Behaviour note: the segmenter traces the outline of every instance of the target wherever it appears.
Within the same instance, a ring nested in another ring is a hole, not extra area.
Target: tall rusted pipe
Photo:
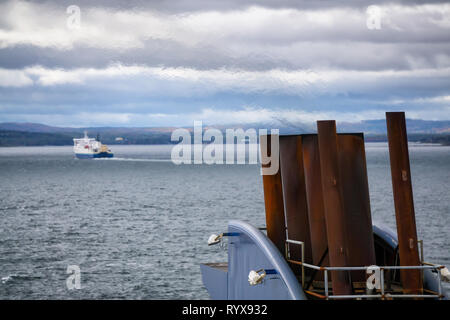
[[[318,138],[316,134],[310,134],[308,135],[302,135],[303,159],[307,202],[308,210],[308,220],[310,228],[311,245],[313,261],[313,265],[319,265],[321,261],[323,266],[328,266],[329,264],[328,254],[326,254],[328,246],[323,198],[321,176],[319,151],[318,142]],[[322,273],[317,273],[317,279],[323,279]]]
[[[420,265],[413,198],[407,137],[405,116],[404,112],[387,112],[386,115],[390,160],[393,191],[396,219],[400,261],[400,265],[405,266],[416,266]],[[407,294],[419,294],[423,292],[423,283],[420,270],[401,270],[400,274],[404,293]]]
[[[306,263],[312,263],[311,244],[308,216],[308,210],[306,196],[305,180],[303,163],[302,136],[298,135],[293,135],[289,136],[280,136],[280,162],[286,222],[288,238],[304,242],[304,257]],[[301,259],[300,246],[291,246],[290,254],[291,258],[297,261]]]
[[[283,196],[281,176],[281,169],[280,167],[276,174],[270,175],[263,175],[264,203],[265,201],[266,220],[267,236],[284,255],[285,249],[286,231]],[[270,135],[265,136],[261,134],[260,139],[260,144],[261,150],[267,150],[267,154],[272,156],[271,151],[271,139]],[[265,152],[261,152],[262,157],[261,162],[265,163],[267,159],[263,159]]]
[[[318,141],[320,156],[321,173],[322,189],[323,193],[329,253],[329,258],[331,266],[341,267],[348,266],[347,258],[346,235],[346,223],[340,186],[339,166],[338,157],[338,145],[335,121],[317,121],[318,135]],[[338,295],[348,295],[352,293],[352,286],[348,271],[333,271],[332,276],[333,294]]]
[[[369,191],[365,155],[364,138],[362,133],[354,133],[350,134],[338,134],[338,150],[340,186],[342,197],[347,234],[346,241],[348,257],[347,255],[347,262],[349,266],[368,266],[376,264],[373,233],[371,216]],[[351,271],[352,282],[365,282],[367,277],[366,272],[362,271]]]

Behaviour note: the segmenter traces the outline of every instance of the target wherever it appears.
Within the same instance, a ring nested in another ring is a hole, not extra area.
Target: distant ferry
[[[101,143],[98,139],[90,138],[87,136],[87,132],[85,130],[84,134],[84,138],[77,139],[73,139],[74,143],[74,152],[76,157],[80,159],[99,158],[113,158],[113,153],[109,150],[107,146]]]

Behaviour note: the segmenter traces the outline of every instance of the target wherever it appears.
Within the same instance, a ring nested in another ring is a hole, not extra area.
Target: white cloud
[[[445,95],[447,96],[441,96],[422,98],[415,99],[412,101],[416,102],[423,103],[447,103],[450,107],[450,95]]]
[[[305,124],[313,123],[318,120],[331,119],[339,121],[346,121],[357,122],[368,119],[379,119],[384,117],[384,111],[378,110],[368,110],[360,112],[320,111],[308,111],[300,109],[273,109],[253,107],[246,107],[241,110],[216,110],[212,108],[203,109],[200,113],[196,114],[190,115],[191,120],[202,120],[205,122],[215,124],[228,124],[241,123],[245,124],[258,123],[271,123],[280,124],[286,121],[290,123]]]
[[[45,86],[49,86],[67,84],[82,84],[86,83],[90,80],[105,79],[123,78],[135,76],[141,74],[154,74],[154,68],[149,68],[137,66],[123,66],[119,64],[116,64],[109,67],[101,69],[89,68],[69,69],[71,70],[59,69],[50,69],[39,66],[28,67],[22,71],[17,69],[17,72],[23,72],[28,75],[36,77],[36,83]]]
[[[5,85],[27,86],[35,84],[43,86],[52,86],[76,84],[92,87],[100,86],[104,88],[109,86],[120,91],[132,87],[137,90],[154,90],[160,94],[161,87],[174,96],[197,95],[208,95],[215,92],[224,91],[245,93],[264,92],[273,92],[303,96],[327,94],[344,94],[350,92],[364,92],[369,93],[391,83],[397,86],[406,85],[412,82],[419,83],[428,79],[450,79],[450,68],[409,70],[359,71],[326,69],[320,70],[287,70],[275,69],[267,71],[251,71],[236,69],[224,69],[200,70],[189,68],[171,68],[138,66],[124,66],[120,64],[115,64],[105,68],[82,68],[66,70],[62,69],[51,69],[40,66],[29,67],[22,70],[12,70],[0,69],[0,86]]]
[[[0,87],[18,87],[29,86],[33,84],[33,80],[29,77],[25,71],[21,70],[16,70],[0,69]]]
[[[379,39],[380,34],[367,30],[366,23],[367,15],[364,9],[339,8],[316,10],[300,10],[292,8],[278,9],[252,6],[242,10],[186,12],[179,14],[170,14],[142,9],[115,10],[98,7],[89,7],[81,6],[81,29],[72,31],[66,27],[68,15],[63,7],[44,3],[35,3],[19,1],[9,1],[0,5],[1,19],[6,28],[0,28],[0,48],[26,44],[42,47],[54,47],[65,51],[77,45],[124,50],[134,47],[143,47],[147,39],[158,39],[175,41],[188,46],[209,45],[233,51],[234,46],[257,44],[261,50],[267,45],[294,44],[299,42],[318,41],[336,42],[343,41],[391,41],[390,37],[402,36],[404,41],[424,41],[423,35],[432,29],[434,34],[428,34],[428,41],[435,39],[448,39],[448,32],[450,28],[450,4],[417,5],[413,6],[385,5],[380,6],[384,13],[382,24],[384,29],[383,40]]]

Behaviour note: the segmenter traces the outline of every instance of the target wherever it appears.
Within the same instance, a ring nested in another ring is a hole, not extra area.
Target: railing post
[[[286,259],[290,259],[289,251],[289,247],[287,246],[289,246],[288,242],[285,242],[285,255]]]
[[[305,277],[304,260],[304,245],[305,245],[303,241],[300,246],[301,246],[301,258],[302,266],[301,264],[302,276],[302,288],[306,289],[304,287]]]
[[[302,288],[304,288],[305,278],[305,270],[304,265],[305,261],[304,260],[305,256],[304,252],[305,248],[305,244],[303,241],[293,240],[292,240],[288,238],[285,243],[286,257],[287,260],[291,260],[290,253],[290,249],[289,245],[290,243],[298,245],[300,245],[301,266],[302,276]]]

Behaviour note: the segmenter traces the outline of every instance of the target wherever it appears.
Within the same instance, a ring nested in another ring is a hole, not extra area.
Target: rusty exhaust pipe
[[[281,166],[275,175],[262,175],[263,183],[264,197],[266,216],[267,237],[272,241],[283,255],[285,251],[286,233],[283,194],[281,176]],[[260,135],[261,160],[262,164],[267,163],[267,159],[263,159],[265,155],[271,155],[271,139],[270,135]]]
[[[388,139],[393,192],[395,209],[396,220],[400,261],[400,266],[419,266],[420,264],[413,198],[407,137],[405,116],[404,112],[386,112],[386,118]],[[420,270],[409,269],[400,271],[400,275],[403,287],[404,294],[423,294],[423,283]]]
[[[346,233],[346,222],[342,196],[340,188],[340,184],[338,154],[338,145],[335,121],[317,121],[319,153],[320,154],[321,178],[326,222],[330,264],[334,267],[343,267],[348,266],[347,260]],[[352,294],[352,286],[350,277],[348,271],[331,271],[332,279],[333,295],[348,295]]]

